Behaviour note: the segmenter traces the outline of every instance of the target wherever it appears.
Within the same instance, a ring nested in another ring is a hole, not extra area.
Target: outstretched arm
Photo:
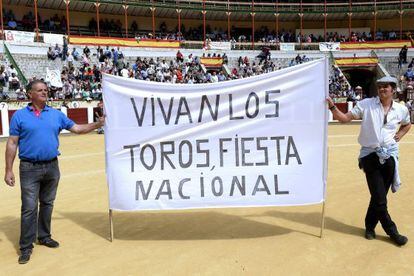
[[[73,127],[69,129],[72,133],[81,134],[85,134],[90,132],[103,126],[105,122],[105,117],[103,116],[98,116],[98,114],[96,114],[98,121],[92,123],[86,124],[80,124],[82,125],[77,124],[73,125]]]
[[[346,123],[350,122],[354,119],[352,113],[350,112],[344,113],[338,109],[335,105],[333,101],[330,97],[327,97],[326,100],[327,104],[328,102],[328,107],[331,111],[333,115],[334,119],[336,119],[340,122],[342,123]]]

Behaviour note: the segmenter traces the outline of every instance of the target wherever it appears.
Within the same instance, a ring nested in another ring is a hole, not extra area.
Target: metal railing
[[[24,75],[17,63],[10,52],[7,46],[7,44],[3,42],[3,47],[5,55],[9,61],[14,67],[16,70],[17,71],[19,80],[21,80],[21,84],[25,85],[28,83],[27,79]]]

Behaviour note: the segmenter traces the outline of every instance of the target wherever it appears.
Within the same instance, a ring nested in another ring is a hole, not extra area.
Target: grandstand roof
[[[205,7],[207,11],[206,16],[208,20],[223,20],[227,18],[226,11],[230,11],[232,20],[239,21],[245,20],[251,18],[250,14],[254,8],[256,20],[271,21],[275,19],[275,13],[280,14],[280,20],[285,21],[298,20],[301,10],[304,15],[304,20],[323,20],[324,6],[324,0],[304,0],[301,6],[300,1],[284,0],[256,0],[253,8],[252,1],[240,0],[236,1],[218,0],[205,0]],[[100,13],[107,14],[124,14],[124,9],[122,5],[128,4],[128,15],[133,16],[148,16],[149,7],[156,7],[156,16],[160,17],[173,18],[177,16],[176,8],[182,9],[181,17],[186,18],[201,19],[201,11],[203,8],[203,1],[201,0],[127,0],[100,0]],[[373,1],[352,1],[351,8],[348,1],[344,0],[331,0],[327,2],[327,11],[329,20],[344,20],[348,18],[347,12],[351,11],[353,19],[369,19],[373,18],[373,12],[377,10],[377,19],[395,18],[399,16],[400,0],[393,0],[387,1],[381,0],[377,0],[375,6]],[[96,0],[70,0],[70,11],[80,11],[94,13]],[[38,0],[38,8],[43,8],[61,10],[65,10],[65,1]],[[404,16],[414,15],[414,2],[405,0],[401,2],[404,12]],[[9,0],[4,4],[15,5],[33,6],[33,0]]]

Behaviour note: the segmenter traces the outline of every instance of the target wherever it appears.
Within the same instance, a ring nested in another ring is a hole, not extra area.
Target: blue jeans
[[[20,173],[21,195],[22,206],[21,209],[21,233],[19,245],[21,252],[32,248],[37,236],[39,240],[51,237],[51,218],[53,209],[53,205],[56,195],[60,174],[57,160],[45,162],[29,162],[21,160],[19,169]]]

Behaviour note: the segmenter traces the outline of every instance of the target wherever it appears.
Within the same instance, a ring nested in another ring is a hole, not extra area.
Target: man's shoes
[[[391,240],[396,244],[396,245],[401,246],[405,245],[408,241],[408,238],[405,236],[401,235],[397,233],[398,234],[394,234],[390,235]]]
[[[39,240],[39,244],[42,245],[43,245],[50,248],[57,248],[59,247],[59,243],[51,238],[44,238],[46,239]]]
[[[19,256],[18,263],[21,264],[25,264],[29,262],[31,254],[32,254],[32,250],[30,249],[31,250],[27,250],[21,251],[21,255]]]
[[[376,238],[376,234],[374,230],[368,230],[368,228],[365,232],[365,238],[368,240],[372,240]]]

